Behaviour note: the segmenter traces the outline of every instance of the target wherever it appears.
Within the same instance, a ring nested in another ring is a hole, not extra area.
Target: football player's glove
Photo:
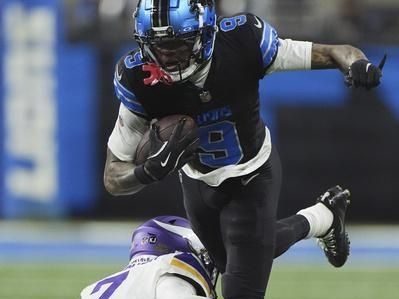
[[[380,84],[380,80],[382,76],[382,70],[386,61],[387,55],[385,54],[382,60],[378,66],[373,65],[369,60],[361,59],[356,61],[350,66],[348,71],[345,77],[345,81],[348,86],[352,87],[364,87],[368,89],[374,88]]]
[[[197,135],[193,133],[185,136],[181,136],[182,130],[186,119],[183,117],[175,127],[168,141],[164,142],[160,139],[158,131],[159,127],[154,124],[151,126],[149,139],[150,145],[150,154],[145,163],[135,168],[135,174],[137,178],[141,183],[146,184],[161,180],[170,174],[174,171],[179,169],[187,163],[195,158],[195,152],[199,144],[199,139]]]

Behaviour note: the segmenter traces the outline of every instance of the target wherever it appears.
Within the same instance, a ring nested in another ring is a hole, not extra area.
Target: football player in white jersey
[[[139,226],[133,233],[130,254],[130,262],[124,270],[109,276],[85,288],[81,293],[81,299],[193,299],[216,298],[215,287],[218,273],[207,251],[192,230],[188,221],[184,218],[173,216],[161,216],[152,219]]]

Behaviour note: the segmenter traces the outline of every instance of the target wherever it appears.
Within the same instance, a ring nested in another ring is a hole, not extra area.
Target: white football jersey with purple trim
[[[81,293],[81,299],[168,299],[172,295],[177,299],[213,298],[213,289],[212,284],[206,272],[197,257],[190,253],[174,253],[156,257],[143,256],[133,259],[130,263],[128,267],[121,271],[111,275],[86,287]],[[173,288],[168,294],[168,289]]]

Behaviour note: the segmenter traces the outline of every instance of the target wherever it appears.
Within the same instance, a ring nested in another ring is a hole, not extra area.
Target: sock
[[[309,223],[310,229],[308,235],[304,238],[307,239],[314,237],[320,237],[326,234],[332,225],[334,217],[332,212],[322,203],[317,203],[315,205],[299,211],[297,214],[301,215],[305,217]]]

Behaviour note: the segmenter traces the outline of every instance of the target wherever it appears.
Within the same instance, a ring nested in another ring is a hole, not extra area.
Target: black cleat
[[[349,190],[344,190],[339,186],[335,186],[318,198],[316,202],[324,204],[329,209],[330,209],[334,216],[333,223],[327,234],[322,237],[318,238],[318,244],[323,250],[329,262],[336,267],[340,267],[344,265],[350,253],[350,241],[347,233],[345,230],[345,219],[347,207],[350,202],[349,198],[350,194]]]

